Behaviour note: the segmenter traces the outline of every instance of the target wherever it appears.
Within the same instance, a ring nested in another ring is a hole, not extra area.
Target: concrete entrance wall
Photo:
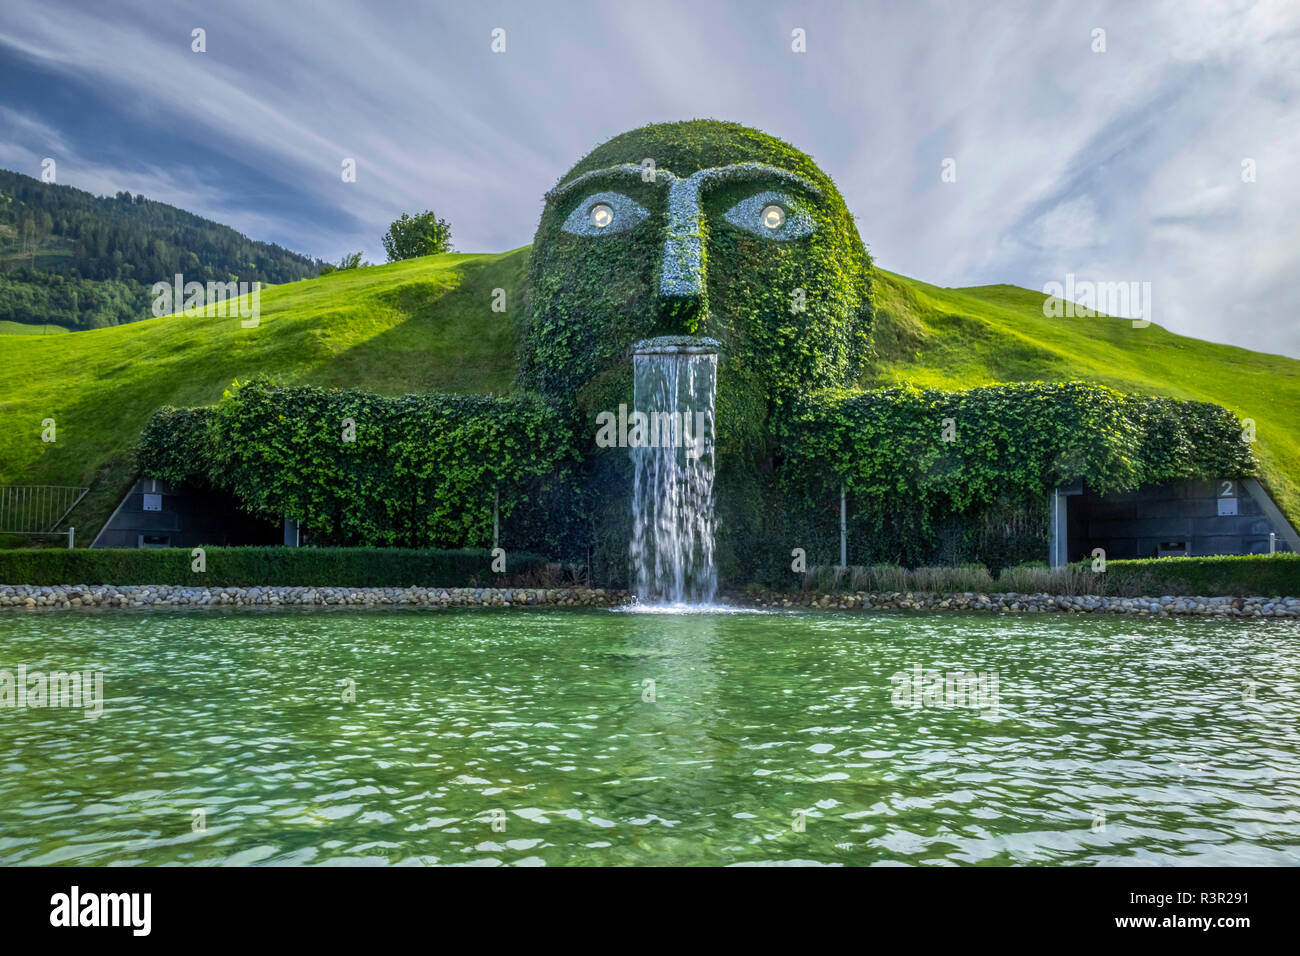
[[[273,545],[282,543],[282,529],[278,524],[262,521],[240,510],[232,497],[223,492],[197,489],[150,479],[138,479],[90,546],[95,548],[182,547],[189,548],[208,545]]]
[[[1107,559],[1144,558],[1178,554],[1197,556],[1269,553],[1271,531],[1278,551],[1300,550],[1300,540],[1261,486],[1255,480],[1225,479],[1216,481],[1191,481],[1168,485],[1143,487],[1128,493],[1099,496],[1085,488],[1060,489],[1053,495],[1051,565],[1088,558],[1094,548],[1104,548]]]

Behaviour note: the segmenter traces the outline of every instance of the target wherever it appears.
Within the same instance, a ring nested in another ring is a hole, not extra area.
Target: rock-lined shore
[[[159,585],[124,586],[92,585],[61,586],[0,586],[0,607],[37,608],[79,608],[261,606],[416,606],[420,607],[541,605],[546,606],[618,606],[630,602],[629,592],[597,588],[435,588],[263,587],[213,587],[205,588]]]
[[[1137,597],[1000,593],[926,593],[922,592],[854,593],[828,593],[808,592],[796,594],[771,593],[755,595],[733,595],[733,602],[765,608],[855,609],[862,610],[973,610],[1021,613],[1069,612],[1080,613],[1113,613],[1157,616],[1184,615],[1233,617],[1300,617],[1300,597],[1203,597],[1183,596]]]
[[[493,607],[524,606],[573,607],[606,607],[627,605],[633,599],[628,591],[598,588],[501,588],[189,587],[158,585],[127,586],[87,585],[53,586],[8,586],[0,586],[0,608],[276,607],[324,606]],[[771,609],[860,610],[971,610],[1017,613],[1112,613],[1157,616],[1184,615],[1228,617],[1300,618],[1300,597],[1127,597],[1087,595],[940,593],[906,592],[870,593],[769,592],[757,594],[725,593],[718,603]]]

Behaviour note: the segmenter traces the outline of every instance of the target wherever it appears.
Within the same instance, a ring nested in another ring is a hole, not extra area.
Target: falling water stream
[[[713,603],[718,585],[714,557],[714,416],[718,343],[704,338],[669,337],[642,341],[633,347],[634,384],[632,457],[634,462],[632,560],[633,583],[639,603],[666,605],[705,605]]]

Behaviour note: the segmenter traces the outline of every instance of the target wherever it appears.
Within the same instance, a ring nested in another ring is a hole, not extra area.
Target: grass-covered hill
[[[364,388],[388,394],[433,390],[501,394],[511,391],[516,367],[513,310],[526,307],[522,293],[529,249],[494,255],[443,255],[328,275],[262,291],[260,326],[244,330],[234,318],[173,316],[58,336],[0,334],[0,484],[60,484],[92,487],[73,516],[79,542],[88,545],[133,477],[131,449],[147,417],[161,404],[188,406],[214,403],[233,380],[267,375],[284,382]],[[1137,330],[1121,318],[1053,319],[1042,315],[1043,295],[1007,285],[948,290],[882,271],[878,281],[877,362],[862,385],[907,381],[946,389],[1009,381],[1083,379],[1125,390],[1215,402],[1256,421],[1259,453],[1269,487],[1293,523],[1300,524],[1300,361],[1177,336],[1154,325]],[[41,442],[41,421],[56,419],[57,443]],[[507,312],[491,311],[495,288],[506,289]]]

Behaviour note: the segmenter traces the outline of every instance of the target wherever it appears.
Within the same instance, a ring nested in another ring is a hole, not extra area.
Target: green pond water
[[[739,613],[683,615],[513,609],[502,611],[55,612],[0,615],[0,671],[102,670],[105,708],[97,720],[72,709],[0,708],[0,864],[1151,864],[1297,864],[1300,853],[1300,625],[1052,615]],[[908,702],[902,677],[917,667],[984,675],[952,686],[968,696]]]

